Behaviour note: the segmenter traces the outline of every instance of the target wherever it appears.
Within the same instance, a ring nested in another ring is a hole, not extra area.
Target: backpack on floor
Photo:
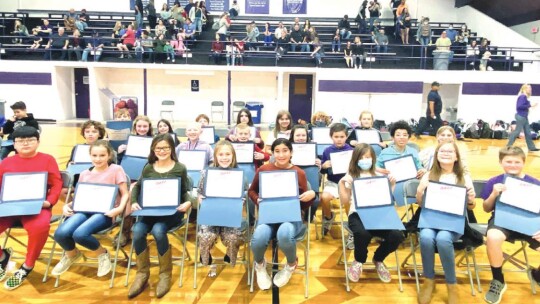
[[[477,124],[478,126],[478,130],[480,138],[489,139],[491,139],[493,136],[493,132],[488,123],[480,119],[479,119]]]
[[[383,120],[375,120],[373,124],[373,128],[374,128],[380,131],[385,131],[387,130],[385,121]]]
[[[539,131],[540,133],[540,122],[533,122],[530,126],[533,131],[538,133]]]
[[[480,138],[479,129],[477,124],[475,123],[473,123],[469,125],[464,134],[465,138],[478,139]]]

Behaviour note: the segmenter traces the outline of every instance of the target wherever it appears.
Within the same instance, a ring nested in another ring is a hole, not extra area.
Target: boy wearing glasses
[[[20,286],[32,270],[36,261],[40,254],[48,238],[50,226],[50,219],[52,215],[52,208],[56,203],[59,197],[62,187],[62,181],[57,162],[51,155],[38,152],[39,140],[40,135],[37,129],[29,126],[23,126],[16,129],[12,134],[17,155],[7,158],[0,163],[0,189],[4,173],[41,172],[48,172],[47,185],[47,194],[46,199],[43,203],[41,212],[36,215],[27,215],[0,217],[0,233],[5,231],[17,222],[20,222],[28,234],[27,252],[25,261],[18,270],[13,273],[7,280],[3,286],[8,290],[13,290]],[[7,276],[6,270],[11,254],[11,249],[0,249],[0,281],[4,280]]]
[[[19,101],[10,106],[13,111],[14,115],[7,120],[0,132],[0,136],[3,136],[5,134],[9,134],[7,140],[13,140],[13,132],[17,129],[23,126],[29,126],[33,127],[37,130],[39,130],[38,122],[34,119],[33,114],[27,112],[25,102]],[[5,158],[13,151],[15,151],[13,144],[9,144],[4,146],[2,146],[0,152],[0,160]]]

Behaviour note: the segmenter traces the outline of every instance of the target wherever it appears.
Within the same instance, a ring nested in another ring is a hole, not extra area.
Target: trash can
[[[262,114],[262,109],[264,106],[262,102],[248,102],[246,103],[246,107],[250,112],[252,117],[253,123],[258,124],[262,123],[261,122]]]
[[[451,53],[451,51],[433,51],[433,58],[434,56],[433,65],[434,65],[433,69],[436,70],[448,70],[449,61]]]

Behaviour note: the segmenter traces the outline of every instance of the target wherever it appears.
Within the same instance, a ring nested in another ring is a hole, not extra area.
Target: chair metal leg
[[[342,208],[340,205],[341,223],[341,230],[342,248],[342,252],[340,258],[339,260],[338,258],[338,264],[342,261],[343,261],[345,273],[346,285],[346,291],[350,293],[350,284],[348,276],[348,268],[346,252],[345,233],[345,231]]]
[[[415,249],[412,237],[410,238],[411,252],[411,253],[413,261],[413,265],[415,278],[416,287],[418,294],[420,289],[419,282],[418,271],[415,254]]]
[[[5,233],[5,237],[3,243],[2,248],[6,248],[6,246],[8,239],[10,236],[11,228],[9,228],[3,233]]]
[[[475,249],[473,247],[472,250],[472,255],[473,265],[475,273],[477,284],[478,291],[481,293],[483,292],[481,285],[480,279],[479,276],[479,272],[478,265],[476,261],[475,253]]]
[[[530,266],[529,263],[528,256],[526,250],[527,243],[525,241],[521,241],[522,246],[522,250],[524,254],[525,263],[526,269],[525,267],[525,271],[529,271]],[[532,294],[536,295],[536,286],[535,282],[532,279],[528,281],[530,281],[531,289]]]
[[[396,265],[396,269],[398,277],[399,288],[400,292],[403,292],[403,287],[402,280],[401,271],[398,254],[396,249],[395,253]]]
[[[471,290],[471,294],[475,297],[476,293],[474,289],[474,284],[471,269],[470,270],[469,255],[470,253],[469,248],[465,248],[464,251],[464,255],[466,262],[467,274],[469,278],[469,281]]]
[[[43,278],[42,281],[44,284],[47,280],[49,271],[52,260],[55,250],[56,245],[56,241],[53,241],[53,243],[49,256],[46,267],[45,273]]]
[[[189,259],[189,255],[186,251],[187,238],[189,222],[189,216],[190,212],[188,212],[187,215],[184,226],[184,234],[183,245],[182,260],[180,274],[179,283],[179,287],[183,287],[183,275],[184,267],[186,259],[187,254]],[[196,256],[195,258],[195,263],[197,263]]]
[[[128,287],[128,283],[130,272],[132,261],[132,257],[134,249],[134,239],[133,237],[129,254],[128,264],[126,272],[126,277],[124,286]]]
[[[118,237],[118,241],[116,243],[116,247],[114,261],[112,271],[111,279],[110,283],[109,288],[113,288],[114,284],[114,279],[116,274],[116,270],[118,258],[118,254],[120,249],[120,240],[122,236],[123,225],[124,223],[122,219],[122,225],[121,223]]]
[[[199,233],[198,235],[199,229],[200,229],[198,223],[196,226],[195,243],[195,247],[194,266],[194,279],[193,288],[196,289],[197,287],[197,276],[198,262],[198,258],[196,258],[200,255],[198,254],[199,240]]]
[[[306,225],[307,232],[307,236],[305,239],[306,243],[306,247],[304,248],[305,256],[305,298],[307,299],[309,295],[309,263],[310,243],[310,238],[309,221]]]

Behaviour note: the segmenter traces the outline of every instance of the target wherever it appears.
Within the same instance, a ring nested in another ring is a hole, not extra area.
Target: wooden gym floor
[[[217,278],[206,278],[207,268],[198,268],[198,289],[193,289],[193,278],[194,272],[193,261],[186,262],[184,273],[183,288],[178,287],[179,266],[173,269],[173,288],[162,300],[155,299],[155,288],[158,278],[158,267],[151,267],[150,287],[132,302],[127,300],[127,289],[124,285],[127,262],[119,261],[114,288],[109,289],[110,276],[97,279],[95,267],[74,266],[62,276],[58,288],[54,287],[54,278],[50,277],[46,283],[41,282],[46,267],[45,254],[42,260],[38,261],[34,270],[23,285],[15,291],[7,291],[0,287],[0,298],[2,303],[56,303],[64,301],[76,303],[101,303],[105,301],[113,303],[133,302],[140,303],[158,302],[169,303],[271,303],[272,291],[259,291],[255,286],[255,293],[250,293],[246,281],[245,268],[239,263],[235,268],[219,268]],[[280,289],[281,303],[398,303],[416,303],[416,293],[413,271],[402,270],[404,292],[398,291],[398,282],[396,273],[392,272],[393,281],[387,284],[381,282],[373,271],[365,270],[359,283],[351,283],[351,293],[345,292],[344,266],[336,264],[342,251],[340,229],[338,225],[333,227],[331,233],[321,240],[315,240],[315,232],[313,224],[311,230],[311,243],[309,289],[309,298],[304,300],[304,279],[302,275],[294,274],[289,284]],[[505,140],[484,140],[460,142],[468,148],[468,163],[471,170],[473,179],[486,179],[501,172],[498,162],[498,149],[506,144]],[[82,142],[78,128],[53,125],[44,125],[39,151],[54,155],[63,170],[73,145]],[[540,295],[532,295],[527,277],[524,273],[506,273],[505,277],[508,284],[503,303],[540,303]],[[491,277],[489,270],[480,273],[483,292],[472,297],[467,276],[458,272],[458,279],[461,303],[483,303],[483,297],[488,288]],[[526,172],[540,178],[540,153],[529,153],[526,164]],[[442,303],[446,301],[446,290],[443,276],[437,276],[438,287],[432,303]],[[482,245],[475,252],[479,264],[487,264],[486,248]],[[194,239],[195,225],[190,224],[188,250],[194,256]],[[475,211],[479,221],[487,221],[489,215],[483,212],[481,204],[477,204]],[[431,145],[435,142],[433,137],[424,136],[421,140],[415,141],[422,147]],[[528,249],[531,264],[536,267],[540,262],[539,254]],[[7,245],[13,247],[18,254],[25,254],[25,249],[11,240]],[[401,247],[398,251],[401,262],[411,250],[407,247]],[[223,256],[224,248],[219,244],[212,255],[218,257]],[[180,243],[170,238],[176,255],[181,249]],[[395,266],[395,256],[391,255],[386,259],[387,266]],[[507,243],[504,249],[508,252],[514,250],[519,246]],[[24,231],[20,230],[13,233],[22,240],[26,239]],[[62,201],[54,207],[54,214],[61,214]],[[369,260],[372,256],[375,247],[370,247]],[[53,241],[48,241],[45,250],[51,247]],[[511,270],[513,265],[507,264],[504,269]],[[130,284],[136,271],[132,270],[130,278]],[[58,254],[51,265],[55,265],[59,258]],[[518,140],[517,145],[524,146],[524,141]],[[301,260],[303,255],[299,248],[298,253]],[[18,268],[21,260],[15,260]],[[419,253],[416,258],[420,261]],[[151,253],[155,253],[154,246]],[[353,259],[350,253],[349,260]]]

